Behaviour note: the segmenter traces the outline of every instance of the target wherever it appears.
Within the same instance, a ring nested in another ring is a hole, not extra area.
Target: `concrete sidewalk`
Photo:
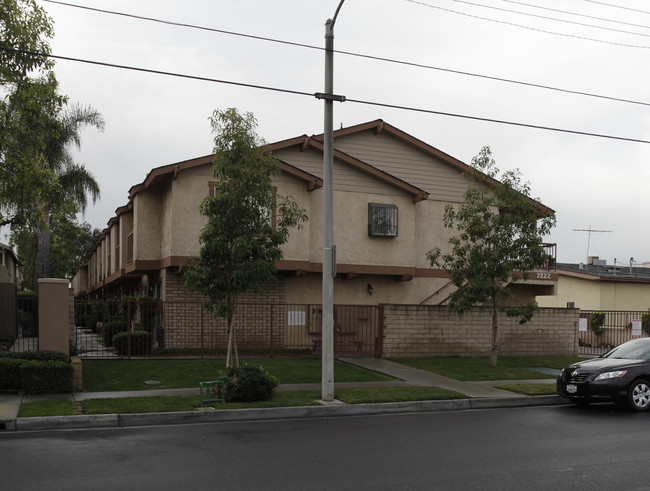
[[[549,396],[533,398],[494,388],[495,385],[522,383],[555,383],[555,379],[543,379],[476,382],[463,382],[423,370],[402,365],[385,359],[368,358],[343,357],[338,360],[370,370],[394,377],[396,381],[375,382],[334,383],[336,388],[391,387],[409,386],[438,387],[454,391],[467,395],[469,400],[478,400],[466,407],[485,407],[486,402],[493,406],[534,405],[534,401],[544,404],[567,402],[556,396]],[[60,394],[32,395],[0,394],[0,428],[15,428],[18,411],[21,403],[43,400],[67,400],[78,402],[89,399],[128,397],[175,396],[199,395],[199,387],[193,388],[106,392],[81,392]],[[276,389],[280,391],[301,390],[321,390],[321,383],[314,384],[282,384]],[[438,402],[438,407],[460,407],[452,401],[424,401],[419,407],[431,409]],[[71,423],[76,421],[82,426],[90,420],[91,416],[64,416],[57,419],[66,418]],[[53,418],[20,418],[26,420],[53,420]],[[106,422],[106,418],[96,418],[101,426]],[[138,415],[138,421],[142,421],[146,415]],[[387,406],[384,404],[359,406],[368,406]],[[414,403],[408,403],[408,407],[412,408]],[[160,419],[152,416],[151,421]],[[476,404],[482,399],[484,404]],[[310,414],[318,414],[317,410]]]

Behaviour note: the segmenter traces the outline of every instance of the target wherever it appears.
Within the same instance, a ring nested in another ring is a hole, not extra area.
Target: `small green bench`
[[[199,382],[200,388],[200,407],[203,407],[203,403],[216,402],[225,402],[225,383],[227,379],[227,375],[224,374],[220,375],[218,380]]]

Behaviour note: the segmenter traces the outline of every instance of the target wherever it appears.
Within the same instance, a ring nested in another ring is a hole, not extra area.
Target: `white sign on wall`
[[[581,332],[585,332],[587,331],[588,319],[586,318],[580,318],[579,321],[579,331]]]
[[[642,323],[641,319],[634,319],[636,320],[632,320],[632,335],[635,336],[641,336],[642,332]]]
[[[305,311],[288,311],[288,326],[305,326],[306,316]]]

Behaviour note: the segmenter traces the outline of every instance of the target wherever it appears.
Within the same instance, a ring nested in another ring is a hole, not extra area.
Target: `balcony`
[[[557,244],[553,243],[543,243],[542,245],[546,252],[547,259],[546,263],[542,265],[537,267],[536,269],[541,269],[547,271],[555,271],[557,262]]]

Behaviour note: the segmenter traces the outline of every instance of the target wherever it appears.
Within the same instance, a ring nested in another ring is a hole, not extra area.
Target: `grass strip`
[[[439,400],[466,399],[466,395],[450,390],[434,387],[421,387],[397,387],[375,388],[347,388],[335,389],[335,398],[350,404],[381,403],[418,401]]]
[[[65,416],[77,414],[75,403],[69,400],[43,400],[41,401],[25,402],[21,404],[18,414],[19,418],[28,417],[59,416]]]
[[[130,397],[124,398],[90,399],[81,402],[84,414],[117,414],[159,412],[194,411],[199,408],[199,396],[155,396],[153,397]],[[266,401],[262,401],[246,403],[211,403],[210,406],[218,410],[233,409],[282,407],[301,406],[314,406],[319,404],[315,401],[320,395],[320,391],[289,391],[287,392],[276,392],[272,398]]]
[[[81,402],[83,413],[89,415],[189,411],[199,410],[199,396],[154,396],[152,397],[137,397],[90,399]],[[386,388],[342,388],[336,390],[335,397],[349,404],[380,403],[434,400],[446,400],[467,398],[463,394],[434,387],[388,387]],[[209,405],[217,410],[236,409],[310,406],[318,406],[317,400],[321,395],[321,391],[306,390],[302,391],[277,391],[270,400],[246,403],[229,402],[225,403],[213,403]],[[71,415],[77,414],[73,401],[41,401],[22,404],[19,417]]]
[[[544,367],[560,369],[570,364],[585,358],[562,356],[499,356],[497,367],[490,367],[490,357],[435,358],[419,358],[411,357],[391,358],[392,361],[416,368],[422,369],[462,381],[516,380],[556,378],[551,375],[524,369],[521,367]]]
[[[495,386],[495,388],[530,396],[543,395],[553,395],[557,394],[556,387],[554,384],[512,384],[508,385],[503,385]]]

